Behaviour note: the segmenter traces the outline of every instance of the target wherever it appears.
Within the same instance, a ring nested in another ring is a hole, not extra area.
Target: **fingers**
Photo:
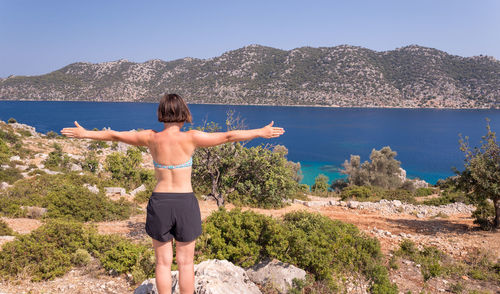
[[[74,121],[75,126],[77,127],[81,127],[78,123],[77,121]]]
[[[269,123],[268,126],[272,127],[274,123],[274,121],[271,121],[270,125]]]

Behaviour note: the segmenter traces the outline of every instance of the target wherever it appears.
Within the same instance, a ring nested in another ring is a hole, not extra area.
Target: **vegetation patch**
[[[8,225],[4,220],[0,219],[0,236],[11,236],[15,234],[14,232]]]
[[[124,219],[128,218],[133,211],[133,207],[130,203],[123,200],[116,202],[110,200],[104,195],[103,188],[96,195],[83,186],[85,183],[102,187],[100,180],[94,176],[86,175],[81,176],[73,173],[68,174],[48,175],[49,174],[39,175],[30,179],[25,179],[17,181],[14,186],[8,189],[6,193],[0,195],[0,213],[7,216],[17,217],[26,216],[26,210],[21,208],[23,206],[34,206],[47,208],[47,212],[46,217],[53,218],[63,218],[84,221],[98,221]]]
[[[371,293],[397,293],[397,287],[389,282],[387,270],[382,264],[380,246],[377,240],[366,236],[358,230],[355,226],[332,220],[319,214],[304,212],[293,212],[285,215],[283,220],[279,221],[272,218],[249,211],[242,212],[239,208],[228,211],[221,209],[210,215],[204,224],[203,233],[197,243],[198,261],[210,258],[226,259],[238,265],[246,267],[254,265],[262,258],[276,258],[282,261],[291,263],[312,273],[317,281],[324,281],[332,291],[337,288],[335,284],[335,278],[341,279],[343,275],[349,272],[358,272],[366,276],[372,282]]]
[[[152,277],[154,272],[154,260],[150,259],[153,255],[151,248],[143,244],[135,244],[124,238],[114,235],[99,235],[94,227],[85,226],[81,223],[63,220],[51,220],[29,234],[20,236],[16,240],[6,243],[0,253],[0,275],[5,278],[14,278],[20,275],[29,275],[33,281],[49,280],[66,273],[74,266],[83,266],[89,262],[92,257],[98,258],[105,269],[117,273],[133,273],[134,282],[138,282],[148,277]]]

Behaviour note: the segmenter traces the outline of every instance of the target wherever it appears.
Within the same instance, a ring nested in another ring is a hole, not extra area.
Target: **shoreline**
[[[398,109],[419,110],[423,109],[430,110],[500,110],[500,108],[484,107],[486,108],[465,108],[443,107],[409,107],[387,106],[349,106],[327,105],[321,105],[317,104],[313,105],[288,105],[266,104],[251,104],[233,103],[229,104],[225,103],[194,102],[187,102],[188,105],[210,105],[233,106],[255,106],[278,107],[289,107],[320,108],[343,109]],[[25,99],[0,99],[0,102],[6,101],[29,102],[83,102],[106,103],[142,103],[157,104],[157,102],[141,101],[107,101],[85,100],[47,100]]]

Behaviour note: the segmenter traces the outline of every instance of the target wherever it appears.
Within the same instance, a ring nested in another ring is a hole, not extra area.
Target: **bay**
[[[360,155],[362,161],[368,160],[371,150],[389,146],[398,153],[396,159],[400,160],[409,177],[417,177],[434,184],[439,179],[453,175],[452,167],[463,168],[463,155],[460,151],[458,142],[460,133],[470,138],[471,145],[477,146],[482,135],[486,134],[486,118],[490,119],[490,125],[494,131],[500,130],[500,110],[400,109],[344,108],[259,106],[220,105],[191,104],[190,108],[192,112],[195,126],[199,126],[205,121],[214,121],[224,126],[227,112],[231,110],[244,119],[247,128],[261,127],[274,120],[276,126],[285,127],[286,133],[279,138],[269,140],[257,139],[250,142],[247,146],[253,146],[264,143],[285,145],[289,149],[288,159],[301,163],[304,176],[303,183],[312,185],[316,176],[321,172],[332,180],[343,176],[338,171],[342,164],[351,154]],[[88,129],[108,127],[115,130],[122,131],[139,128],[161,130],[163,125],[157,121],[156,113],[157,103],[96,102],[24,101],[0,101],[0,119],[6,121],[11,117],[15,118],[18,122],[34,126],[39,132],[58,131],[64,127],[71,126],[75,120]]]

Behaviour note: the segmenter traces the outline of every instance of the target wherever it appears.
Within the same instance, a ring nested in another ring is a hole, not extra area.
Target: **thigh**
[[[194,258],[195,244],[195,240],[187,242],[183,242],[179,241],[176,240],[176,260],[177,264],[186,264],[193,263]]]
[[[172,240],[165,242],[163,242],[153,239],[153,245],[157,264],[164,264],[169,265],[172,263],[173,257]]]

